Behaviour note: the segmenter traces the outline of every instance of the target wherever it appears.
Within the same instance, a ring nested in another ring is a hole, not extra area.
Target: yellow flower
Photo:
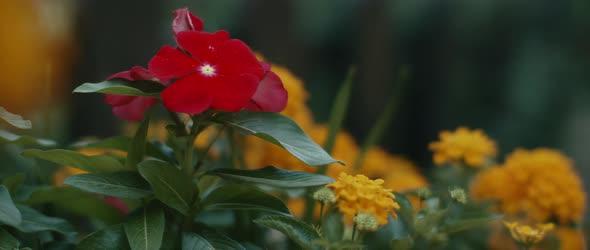
[[[380,178],[384,180],[384,186],[395,191],[404,191],[428,186],[428,183],[426,179],[420,172],[417,166],[410,161],[402,157],[389,154],[381,148],[375,147],[369,149],[361,166],[360,173],[374,179],[376,178]]]
[[[464,163],[472,167],[479,167],[483,166],[488,158],[496,156],[497,152],[497,148],[495,142],[488,137],[482,130],[473,130],[463,127],[458,127],[455,132],[447,131],[442,131],[439,136],[440,141],[430,142],[429,149],[434,152],[433,160],[435,164],[440,165],[447,163]]]
[[[510,215],[515,215],[525,211],[528,219],[538,222],[543,222],[552,217],[557,218],[561,223],[574,222],[580,222],[584,213],[586,196],[579,176],[575,172],[570,159],[565,156],[558,151],[540,148],[542,149],[528,150],[518,149],[507,157],[505,163],[499,167],[489,169],[478,174],[472,183],[470,190],[474,198],[481,199],[494,199],[499,201],[500,212]]]
[[[521,225],[516,222],[510,222],[504,221],[504,224],[509,230],[513,239],[525,246],[529,247],[538,243],[542,240],[547,232],[553,230],[554,226],[552,223],[542,224],[538,224],[534,227],[526,225]]]
[[[557,227],[556,232],[557,237],[559,241],[559,249],[568,250],[576,250],[587,249],[585,243],[584,234],[581,230],[562,226],[561,227]]]
[[[341,173],[337,181],[326,186],[332,189],[335,194],[338,207],[340,211],[344,216],[345,221],[350,224],[358,213],[363,213],[370,214],[375,217],[380,226],[387,224],[389,214],[391,214],[396,218],[395,210],[400,209],[399,205],[395,201],[395,197],[391,190],[383,188],[383,179],[372,180],[363,175],[349,175],[345,173]]]

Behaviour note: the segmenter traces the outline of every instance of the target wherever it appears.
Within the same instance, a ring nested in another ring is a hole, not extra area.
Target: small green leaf
[[[440,229],[441,233],[453,233],[469,229],[475,227],[479,227],[484,226],[488,223],[492,221],[502,219],[504,215],[498,214],[490,214],[484,216],[472,218],[454,219],[450,219],[444,222]]]
[[[285,234],[289,238],[299,245],[301,248],[308,249],[312,249],[313,245],[312,242],[315,240],[321,239],[321,235],[314,227],[294,218],[289,216],[274,215],[272,216],[267,216],[254,220],[255,223],[261,225],[277,230]]]
[[[184,233],[182,243],[182,250],[216,250],[209,242],[199,235],[195,233]]]
[[[0,228],[0,250],[10,250],[19,249],[20,244],[19,241],[6,231],[4,229]]]
[[[6,178],[2,181],[2,185],[3,185],[12,193],[16,192],[22,185],[24,183],[26,176],[24,173],[19,173],[12,176]]]
[[[447,208],[442,210],[428,211],[415,217],[414,222],[414,227],[415,231],[421,234],[426,234],[432,231],[432,228],[436,228],[440,225],[442,220],[449,214]]]
[[[106,155],[99,155],[89,156],[75,151],[59,149],[56,149],[44,151],[36,149],[30,149],[22,152],[21,155],[25,157],[42,159],[48,161],[64,166],[70,166],[89,172],[96,173],[115,172],[129,170],[135,170],[126,167],[113,157]]]
[[[221,114],[215,117],[215,121],[233,128],[245,135],[253,135],[260,138],[277,145],[285,149],[294,156],[306,164],[312,166],[318,166],[336,162],[340,162],[331,157],[326,151],[308,137],[298,125],[291,119],[278,113],[266,112],[248,112],[244,111],[237,113],[227,113]]]
[[[129,149],[133,141],[133,138],[126,136],[114,136],[102,140],[89,142],[85,141],[78,142],[71,146],[74,148],[86,148],[109,149],[114,149],[123,151],[127,152]],[[167,161],[171,161],[170,157],[163,153],[162,150],[152,143],[148,142],[146,144],[145,154],[149,156]]]
[[[113,79],[105,81],[98,83],[85,83],[77,87],[73,92],[76,93],[96,93],[111,94],[133,96],[144,96],[157,98],[160,96],[159,92],[163,89],[162,85],[155,82],[150,81],[129,81],[122,79]],[[124,85],[128,84],[132,82],[135,87],[140,87],[145,91],[132,87]]]
[[[205,210],[218,209],[249,210],[255,210],[288,215],[292,215],[287,207],[281,200],[254,187],[246,185],[235,184],[231,184],[220,187],[213,191],[206,197],[205,197],[201,203],[201,208]]]
[[[72,226],[65,220],[61,218],[47,216],[31,208],[24,206],[17,206],[22,215],[22,220],[21,224],[17,225],[16,228],[21,231],[26,233],[44,231],[49,230],[58,232],[64,234],[69,234],[75,232]]]
[[[157,250],[161,248],[165,225],[165,219],[164,212],[158,203],[152,203],[147,206],[142,208],[131,216],[131,218],[123,225],[130,245],[132,250],[151,250],[149,249]]]
[[[13,201],[7,188],[3,186],[0,186],[0,224],[5,224],[13,226],[16,226],[22,223],[22,218],[21,214],[15,205]]]
[[[244,248],[241,244],[226,236],[222,234],[216,232],[210,231],[206,231],[204,232],[200,232],[200,234],[207,242],[217,250],[244,250],[247,248]]]
[[[268,166],[263,168],[254,170],[246,170],[225,168],[216,169],[209,173],[225,178],[257,184],[262,184],[282,188],[297,188],[319,186],[325,185],[334,181],[332,178],[322,175],[314,174],[305,172],[285,170],[272,166]]]
[[[139,172],[150,184],[156,197],[166,205],[177,210],[185,215],[187,215],[193,203],[196,186],[193,182],[191,178],[174,166],[166,162],[154,160],[147,160],[139,163]]]
[[[78,250],[125,250],[130,249],[126,237],[124,230],[122,225],[119,224],[117,225],[110,226],[103,229],[95,232],[87,236],[81,240],[76,248]]]
[[[31,129],[32,125],[30,120],[25,120],[19,115],[11,113],[5,109],[6,108],[0,106],[0,119],[5,121],[15,127],[21,129]]]
[[[75,214],[99,219],[105,222],[112,223],[119,222],[123,215],[115,208],[107,204],[103,199],[96,195],[71,187],[49,187],[47,188],[43,188],[33,191],[29,199],[21,202],[21,203],[31,205],[51,204],[62,210]]]
[[[129,146],[127,158],[125,164],[126,168],[132,168],[136,169],[139,162],[141,162],[145,154],[146,148],[146,139],[148,131],[151,114],[151,109],[145,112],[145,116],[143,120],[138,127],[133,139]]]
[[[115,172],[117,173],[97,174],[83,174],[71,176],[65,179],[63,183],[89,192],[101,194],[116,197],[134,199],[139,199],[151,195],[150,185],[136,172]]]
[[[28,146],[33,145],[31,146],[36,146],[47,147],[56,145],[57,144],[53,141],[44,139],[39,139],[26,135],[17,135],[4,130],[0,130],[0,144],[15,144]]]

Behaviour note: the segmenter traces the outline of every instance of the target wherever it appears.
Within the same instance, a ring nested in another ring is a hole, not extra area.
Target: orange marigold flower
[[[395,196],[390,189],[385,189],[383,186],[384,181],[381,179],[372,180],[363,175],[349,175],[345,173],[341,173],[337,181],[326,186],[332,189],[335,194],[338,207],[340,211],[344,216],[345,221],[350,224],[358,213],[372,214],[380,225],[387,225],[389,213],[396,217],[395,211],[401,207],[395,201]]]
[[[497,152],[496,143],[492,140],[481,130],[473,130],[463,127],[458,127],[455,132],[447,131],[442,131],[439,136],[440,141],[430,142],[429,149],[434,152],[433,160],[435,164],[440,165],[447,163],[464,163],[469,166],[474,167],[479,167],[483,166],[488,158],[496,156]]]
[[[521,225],[516,222],[510,222],[504,221],[504,224],[510,231],[512,238],[522,245],[529,247],[538,243],[542,240],[547,232],[553,230],[554,226],[552,223],[542,224],[538,224],[534,227],[526,225]]]

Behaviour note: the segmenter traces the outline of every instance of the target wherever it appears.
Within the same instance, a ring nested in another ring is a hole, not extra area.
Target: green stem
[[[182,128],[186,135],[187,133],[188,135],[188,131],[186,131],[184,122],[181,120],[180,119],[176,113],[169,110],[167,110],[167,112],[172,121],[174,122],[177,127]]]
[[[324,206],[325,206],[324,202],[321,202],[320,208],[320,212],[319,219],[320,225],[322,224],[323,220],[323,214]]]
[[[309,222],[313,224],[314,220],[313,221],[315,206],[315,202],[316,202],[311,195],[307,195],[305,198],[305,202],[304,217],[304,221]],[[307,194],[311,193],[312,189],[307,189],[305,193]]]
[[[194,169],[197,170],[201,167],[204,162],[204,160],[206,157],[209,151],[212,146],[218,139],[222,133],[225,127],[225,125],[222,125],[217,134],[213,139],[207,146],[203,151],[201,151],[197,158]]]
[[[356,223],[354,223],[353,226],[351,240],[352,241],[354,242],[355,238],[356,230],[357,232],[356,227]]]

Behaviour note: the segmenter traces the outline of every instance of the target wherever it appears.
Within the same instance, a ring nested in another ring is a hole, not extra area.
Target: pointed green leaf
[[[12,176],[6,178],[2,181],[2,185],[3,185],[12,193],[16,192],[22,185],[24,183],[26,176],[24,173],[19,173]]]
[[[184,233],[182,243],[182,250],[216,250],[209,242],[199,235],[195,233]]]
[[[24,206],[17,206],[22,215],[22,220],[21,224],[17,225],[16,228],[21,231],[26,233],[44,231],[49,230],[58,232],[64,234],[69,234],[75,232],[72,226],[65,220],[61,218],[47,216],[31,208]]]
[[[57,144],[53,141],[45,139],[39,139],[26,135],[17,135],[4,130],[0,130],[0,144],[15,144],[28,146],[32,145],[34,146],[38,146],[47,147],[56,145]]]
[[[291,214],[288,208],[281,200],[254,187],[246,185],[235,184],[231,184],[220,187],[213,191],[201,201],[200,207],[205,210],[216,209],[250,210],[255,210],[288,215]]]
[[[21,155],[25,157],[42,159],[48,161],[64,166],[70,166],[89,172],[96,173],[115,172],[129,170],[135,170],[126,167],[113,157],[106,155],[99,155],[89,156],[75,151],[59,149],[56,149],[44,151],[36,149],[30,149],[22,152]]]
[[[125,164],[127,168],[137,168],[137,164],[142,161],[146,150],[146,139],[148,131],[151,114],[151,109],[145,112],[145,117],[138,127],[133,139],[129,146],[127,158]]]
[[[123,151],[127,152],[132,144],[133,138],[128,136],[114,136],[102,140],[89,142],[85,141],[78,142],[71,146],[74,148],[86,148],[109,149],[114,149]],[[150,142],[147,142],[146,145],[145,154],[152,157],[167,161],[171,161],[170,157],[167,155],[157,146]]]
[[[50,187],[48,188],[43,188],[33,191],[29,199],[21,202],[22,204],[35,205],[50,204],[62,210],[71,212],[71,213],[92,218],[96,218],[109,223],[119,222],[123,215],[115,208],[106,203],[103,199],[96,195],[71,187]]]
[[[117,173],[95,174],[83,174],[71,176],[65,179],[63,183],[89,192],[101,194],[116,197],[134,199],[139,199],[151,195],[150,185],[136,172],[115,172]]]
[[[11,113],[5,109],[6,108],[0,106],[0,119],[5,121],[15,127],[22,129],[31,129],[32,125],[30,120],[25,120],[19,115]]]
[[[6,231],[4,229],[0,228],[0,250],[10,250],[19,249],[20,244],[19,241]]]
[[[113,249],[121,250],[125,250],[130,249],[129,245],[128,245],[126,236],[122,225],[121,224],[110,226],[95,232],[87,236],[81,240],[76,248],[78,250],[115,250]]]
[[[17,226],[22,222],[21,218],[21,214],[13,202],[13,201],[7,188],[3,186],[0,186],[0,224],[5,224],[13,226]]]
[[[253,135],[260,138],[277,145],[285,149],[294,156],[306,164],[312,166],[318,166],[331,163],[338,162],[327,153],[318,144],[311,140],[295,122],[289,118],[278,113],[266,112],[248,112],[245,111],[237,113],[227,113],[221,114],[213,119],[218,122],[238,130],[241,133],[245,135]]]
[[[257,184],[262,184],[282,188],[297,188],[319,186],[325,185],[334,181],[333,179],[327,176],[321,175],[298,171],[293,171],[277,168],[273,166],[268,166],[263,168],[254,170],[246,170],[225,168],[216,169],[209,173],[228,179],[230,179]]]
[[[504,215],[498,214],[489,214],[484,216],[472,218],[456,219],[450,219],[446,221],[441,227],[440,232],[445,233],[453,233],[469,229],[475,227],[479,227],[484,226],[488,223],[492,221],[502,219]]]
[[[73,92],[76,93],[96,93],[111,94],[133,96],[142,96],[153,97],[157,98],[160,96],[159,92],[163,89],[162,85],[155,82],[149,81],[128,81],[123,79],[113,79],[105,81],[98,83],[85,83],[77,87]],[[133,82],[133,87],[127,86],[130,82]]]
[[[254,220],[255,223],[277,230],[285,234],[289,238],[299,245],[301,248],[308,249],[312,249],[312,242],[321,238],[320,234],[314,227],[292,217],[286,216],[274,215],[272,216],[267,216]]]
[[[147,160],[139,163],[139,172],[151,185],[156,197],[165,204],[170,207],[175,209],[184,214],[187,215],[193,202],[196,187],[191,178],[174,166],[166,162],[154,160]]]
[[[136,213],[134,213],[124,225],[126,235],[132,250],[151,250],[149,249],[157,250],[161,248],[165,225],[165,220],[163,208],[157,203],[152,203],[147,206],[139,209]]]

